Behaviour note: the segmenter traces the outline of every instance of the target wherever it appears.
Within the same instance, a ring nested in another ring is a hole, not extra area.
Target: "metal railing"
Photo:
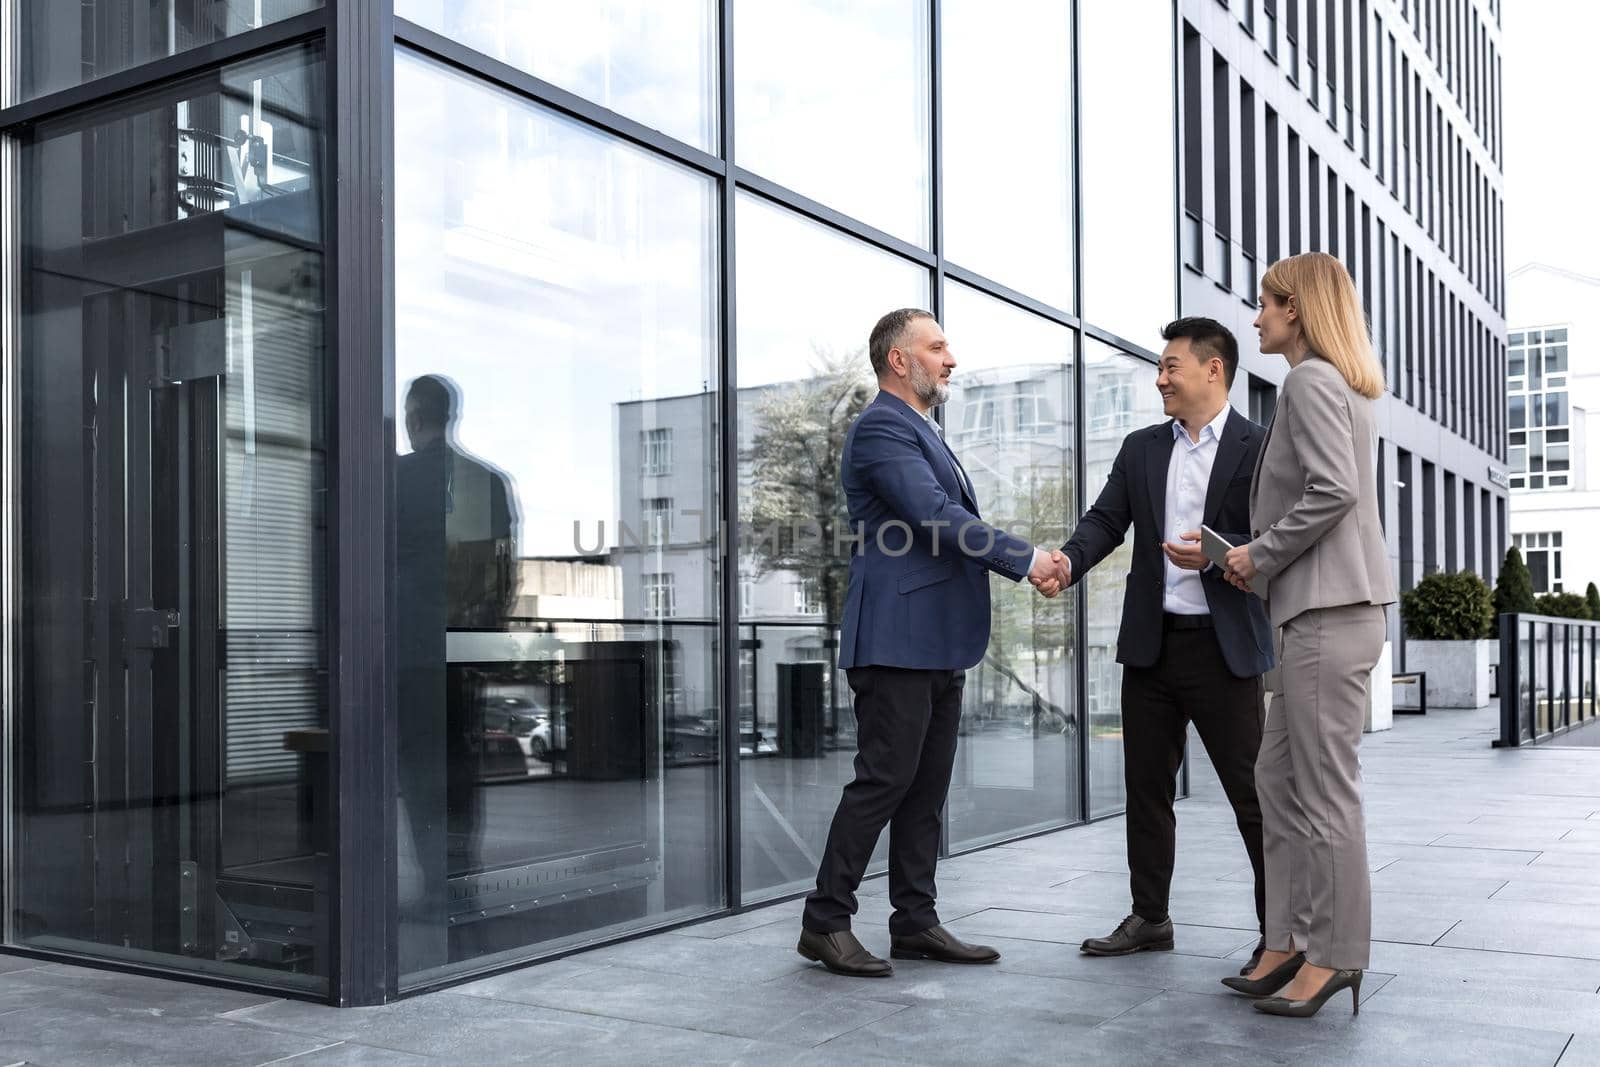
[[[1527,614],[1500,614],[1499,698],[1501,709],[1500,736],[1494,747],[1507,747],[1539,742],[1586,724],[1600,715],[1596,700],[1597,653],[1600,649],[1600,622]]]

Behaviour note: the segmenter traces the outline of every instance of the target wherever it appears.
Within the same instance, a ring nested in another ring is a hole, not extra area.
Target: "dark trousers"
[[[1262,739],[1262,678],[1237,678],[1226,669],[1213,629],[1171,629],[1169,619],[1158,662],[1150,668],[1124,668],[1122,700],[1127,847],[1134,914],[1153,922],[1167,918],[1176,842],[1175,789],[1189,722],[1193,721],[1229,800],[1254,873],[1255,908],[1260,923],[1265,913],[1262,819],[1253,770]]]
[[[824,933],[848,929],[858,905],[855,894],[884,826],[890,828],[889,889],[894,911],[889,921],[890,934],[906,936],[937,925],[935,874],[943,810],[955,755],[964,678],[963,671],[918,670],[871,666],[849,669],[848,680],[854,694],[858,744],[854,780],[846,785],[831,825],[814,892],[807,897],[802,925],[808,930]]]

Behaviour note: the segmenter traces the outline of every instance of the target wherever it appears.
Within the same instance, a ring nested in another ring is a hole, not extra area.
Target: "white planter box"
[[[1390,642],[1385,641],[1379,659],[1372,669],[1369,680],[1367,713],[1364,728],[1367,733],[1383,731],[1393,728],[1392,648]]]
[[[1427,708],[1479,708],[1490,702],[1489,663],[1494,639],[1452,641],[1408,640],[1406,647],[1406,670],[1425,672]]]

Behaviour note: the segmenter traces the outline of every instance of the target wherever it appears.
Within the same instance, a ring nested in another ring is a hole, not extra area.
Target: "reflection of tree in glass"
[[[752,535],[744,539],[758,577],[779,571],[791,573],[818,591],[828,639],[830,678],[838,660],[834,631],[842,615],[852,544],[846,501],[840,481],[841,458],[847,431],[878,392],[863,348],[841,356],[816,349],[817,362],[809,377],[769,388],[757,400],[753,414],[754,434],[740,461],[749,475],[748,500]]]
[[[1014,685],[1032,704],[1031,714],[1035,728],[1041,732],[1070,733],[1076,728],[1070,709],[1051,697],[1049,679],[1067,675],[1055,669],[1070,657],[1075,639],[1074,614],[1070,595],[1049,599],[1039,596],[1029,583],[991,582],[991,634],[983,665]],[[1063,543],[1073,500],[1064,462],[1036,465],[1012,473],[1013,491],[1005,501],[995,501],[995,511],[985,513],[985,519],[1034,544],[1049,548]]]

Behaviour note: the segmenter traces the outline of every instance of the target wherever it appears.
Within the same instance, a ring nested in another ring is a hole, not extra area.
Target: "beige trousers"
[[[1373,604],[1310,610],[1288,621],[1278,632],[1278,667],[1268,679],[1274,692],[1256,764],[1256,780],[1263,816],[1266,893],[1265,943],[1268,950],[1305,952],[1310,964],[1337,969],[1365,969],[1370,959],[1371,902],[1358,749],[1366,713],[1370,670],[1378,660],[1386,632],[1384,608]]]

